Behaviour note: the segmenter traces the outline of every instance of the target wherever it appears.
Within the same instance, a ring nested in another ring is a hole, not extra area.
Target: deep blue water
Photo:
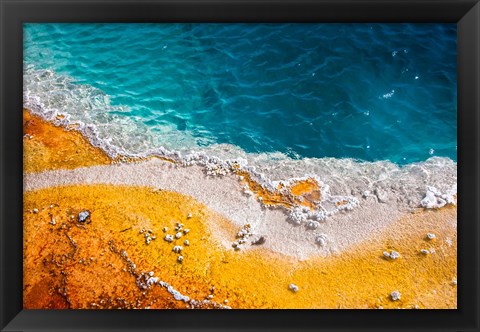
[[[191,135],[198,146],[220,143],[236,145],[248,152],[282,152],[294,158],[309,157],[353,158],[371,161],[388,160],[401,164],[424,160],[432,156],[444,156],[456,160],[457,132],[456,81],[456,24],[26,24],[25,28],[24,61],[38,69],[50,69],[58,74],[72,77],[78,85],[87,84],[105,92],[112,104],[127,106],[128,112],[109,111],[117,118],[128,117],[151,128],[150,135],[158,135],[160,140],[172,140],[172,132],[165,136],[162,130],[173,127],[177,133]],[[70,92],[60,87],[56,91],[52,83],[52,92],[58,100],[67,100]],[[85,112],[99,112],[99,107],[89,109],[90,102],[85,102]],[[135,140],[137,136],[131,135],[125,139]]]

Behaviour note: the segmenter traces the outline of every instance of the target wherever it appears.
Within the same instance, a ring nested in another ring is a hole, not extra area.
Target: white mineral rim
[[[281,153],[247,153],[234,145],[218,144],[202,147],[200,151],[167,149],[157,140],[151,141],[148,136],[148,128],[140,128],[137,139],[139,146],[132,145],[133,140],[126,133],[125,128],[142,126],[127,117],[116,117],[111,114],[125,111],[124,107],[111,105],[106,94],[88,85],[74,84],[73,79],[59,75],[49,70],[40,70],[27,66],[24,70],[24,107],[46,120],[65,127],[74,126],[95,146],[104,150],[109,156],[140,157],[156,156],[170,159],[173,163],[156,158],[134,163],[122,163],[67,170],[48,171],[24,175],[24,192],[50,187],[77,184],[104,184],[142,186],[175,191],[192,197],[223,216],[239,229],[249,223],[255,235],[264,235],[269,239],[262,248],[302,259],[315,255],[324,256],[346,250],[351,246],[381,233],[400,217],[418,208],[440,208],[449,204],[456,204],[457,163],[447,158],[433,157],[426,161],[400,166],[387,161],[364,162],[351,159],[319,158],[292,159]],[[291,209],[264,206],[249,188],[242,188],[239,176],[232,173],[239,170],[248,173],[251,179],[267,190],[275,191],[281,183],[286,187],[300,180],[313,179],[320,185],[321,199],[312,210],[296,206]],[[206,220],[216,239],[230,250],[234,250],[227,239],[232,236],[218,225]],[[69,99],[52,98],[52,89],[70,91]],[[330,239],[319,246],[316,240],[322,233]],[[241,252],[259,247],[244,245]],[[94,109],[89,112],[81,105],[91,105]],[[173,236],[167,235],[165,241],[173,240]],[[151,142],[151,146],[145,147],[143,142]],[[183,236],[181,232],[175,234],[176,238]]]
[[[221,214],[235,226],[240,229],[247,224],[251,225],[254,235],[262,234],[270,240],[261,246],[266,249],[302,259],[306,259],[313,255],[327,255],[345,250],[352,245],[379,234],[400,217],[419,206],[420,199],[413,208],[403,201],[391,201],[388,205],[370,197],[362,198],[363,190],[359,191],[359,197],[328,194],[330,189],[324,189],[324,197],[317,210],[312,211],[306,208],[296,207],[290,210],[283,208],[266,208],[252,196],[245,195],[237,175],[227,174],[221,177],[205,176],[204,167],[196,165],[186,167],[155,158],[135,163],[123,163],[79,168],[72,170],[57,170],[24,174],[24,192],[50,187],[80,184],[102,184],[144,186],[156,189],[175,191],[194,198],[216,212]],[[209,220],[205,220],[215,236],[226,248],[233,250],[229,241],[231,234],[226,234],[224,229]],[[322,246],[317,245],[317,237],[323,234],[330,239]],[[334,201],[345,200],[350,202],[342,208],[336,208]],[[165,241],[172,241],[175,236],[165,235]],[[250,250],[257,246],[246,245],[243,249]],[[308,227],[314,221],[316,228]],[[183,234],[178,231],[177,236]]]

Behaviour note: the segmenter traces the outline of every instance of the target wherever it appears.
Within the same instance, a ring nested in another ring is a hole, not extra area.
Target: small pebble
[[[178,262],[181,263],[182,263],[184,259],[183,256],[179,256],[177,259]]]
[[[176,233],[175,238],[178,239],[182,237],[182,233],[181,232],[177,232],[179,233]]]
[[[228,303],[228,299],[225,299],[224,302],[225,304]]]
[[[172,235],[168,235],[168,233],[164,238],[164,240],[168,242],[172,242],[174,240]]]
[[[307,228],[310,229],[314,229],[318,228],[319,224],[318,222],[314,221],[309,221],[307,224]]]
[[[431,240],[435,239],[436,237],[436,235],[432,233],[428,233],[427,236],[428,239]]]
[[[299,288],[298,286],[294,284],[290,284],[289,286],[289,290],[290,290],[295,293],[298,292]]]
[[[398,252],[394,251],[393,250],[390,254],[390,258],[394,260],[400,257],[400,254]]]
[[[190,230],[188,229],[184,229],[183,231],[186,236],[187,232],[188,234]]]
[[[90,216],[90,212],[85,210],[86,211],[81,211],[78,215],[78,221],[82,223],[86,222],[86,221]]]
[[[176,253],[180,253],[183,249],[183,247],[181,246],[174,246],[172,250]]]
[[[452,285],[457,285],[457,279],[455,278],[453,279],[452,280]]]
[[[187,219],[193,218],[192,217],[192,213],[190,213],[187,215]]]
[[[168,227],[164,227],[163,230],[163,232],[167,232],[168,231]]]
[[[37,208],[34,208],[33,211],[33,213],[37,214],[39,211]]]
[[[211,294],[206,297],[209,299],[213,299],[214,296]]]
[[[327,238],[328,237],[324,234],[322,234],[318,236],[315,241],[316,241],[316,243],[322,247],[325,246]]]
[[[185,246],[189,246],[189,240],[185,240],[184,243]]]
[[[401,296],[401,293],[397,290],[393,291],[390,295],[392,300],[395,301],[400,300]]]
[[[431,252],[429,250],[423,249],[419,251],[421,252],[421,253],[425,255],[427,255]]]

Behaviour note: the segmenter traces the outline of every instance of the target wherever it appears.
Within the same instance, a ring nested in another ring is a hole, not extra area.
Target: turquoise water
[[[457,132],[456,81],[456,24],[26,24],[24,32],[24,51],[25,75],[24,96],[27,105],[38,104],[46,109],[70,115],[73,120],[83,122],[100,142],[108,143],[124,152],[136,153],[161,146],[171,149],[201,149],[217,144],[226,144],[237,147],[248,153],[281,153],[293,159],[334,157],[359,159],[367,161],[386,160],[401,164],[423,161],[433,156],[447,157],[456,161]]]

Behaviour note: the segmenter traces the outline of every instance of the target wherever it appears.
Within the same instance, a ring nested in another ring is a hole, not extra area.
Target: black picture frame
[[[434,331],[479,331],[479,221],[480,91],[480,4],[478,0],[325,0],[242,0],[170,0],[144,1],[40,0],[36,1],[0,0],[1,44],[0,135],[1,139],[0,164],[1,187],[0,214],[1,253],[0,326],[3,331],[34,331],[145,330],[173,331],[200,330],[239,330],[258,331],[277,330],[360,331],[407,331],[411,330]],[[23,56],[22,24],[33,22],[446,22],[458,23],[458,199],[458,309],[454,310],[218,310],[207,311],[187,310],[122,311],[104,310],[22,310],[22,204],[23,196],[22,177],[22,90]]]

